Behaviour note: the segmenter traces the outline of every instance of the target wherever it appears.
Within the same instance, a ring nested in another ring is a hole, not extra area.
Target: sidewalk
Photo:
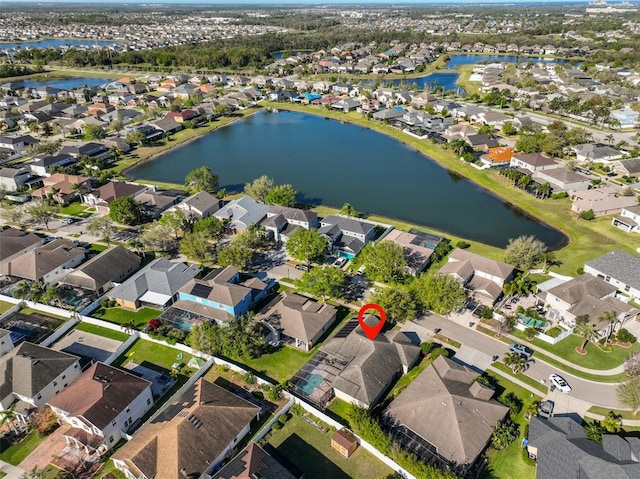
[[[26,471],[19,468],[10,464],[0,460],[0,472],[5,473],[4,479],[19,479]]]

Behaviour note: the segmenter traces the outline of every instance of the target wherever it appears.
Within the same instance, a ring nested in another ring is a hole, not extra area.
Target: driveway
[[[52,462],[54,458],[61,454],[67,444],[63,434],[71,427],[65,425],[59,427],[52,433],[33,451],[19,464],[19,467],[24,470],[29,471],[35,468],[42,469]]]

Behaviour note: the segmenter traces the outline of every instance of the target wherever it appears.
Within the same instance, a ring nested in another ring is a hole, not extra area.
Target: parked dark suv
[[[528,359],[533,355],[534,351],[530,348],[524,345],[517,343],[512,343],[509,345],[509,349],[513,352],[514,352],[527,359]]]

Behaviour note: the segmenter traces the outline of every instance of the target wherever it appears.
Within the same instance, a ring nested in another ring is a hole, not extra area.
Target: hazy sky
[[[428,4],[479,4],[500,3],[504,4],[525,3],[537,3],[541,4],[550,3],[587,3],[587,0],[582,1],[578,0],[466,0],[402,0],[398,1],[386,0],[282,0],[271,1],[265,0],[260,1],[252,0],[132,0],[126,1],[118,0],[112,2],[101,0],[0,0],[0,6],[3,2],[18,3],[32,3],[44,5],[66,3],[91,4],[146,4],[150,5],[157,4],[174,4],[178,5],[191,4],[224,5],[255,5],[276,7],[282,5],[296,4],[301,5],[313,5],[346,4],[350,5],[365,4],[373,4],[393,6]]]

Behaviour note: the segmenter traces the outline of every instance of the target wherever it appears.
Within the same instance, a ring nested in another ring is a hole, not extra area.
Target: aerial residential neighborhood
[[[587,4],[511,6],[330,5],[115,5],[5,2],[0,21],[0,479],[238,479],[243,478],[490,479],[640,478],[640,82],[638,5],[595,0]]]

